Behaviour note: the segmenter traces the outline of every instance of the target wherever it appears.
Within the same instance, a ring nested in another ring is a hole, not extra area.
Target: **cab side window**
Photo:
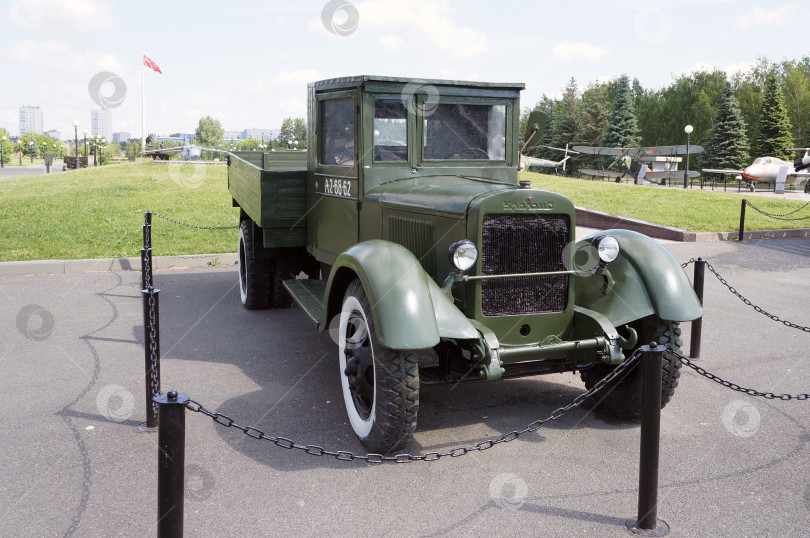
[[[323,165],[354,166],[354,146],[354,104],[352,98],[341,98],[321,101],[319,119],[320,124],[319,151],[319,162]]]

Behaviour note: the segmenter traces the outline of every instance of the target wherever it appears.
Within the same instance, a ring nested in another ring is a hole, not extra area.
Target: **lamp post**
[[[0,139],[0,168],[4,168],[4,158],[3,147],[4,143],[7,138],[6,136],[2,136]]]
[[[88,164],[87,159],[87,131],[83,129],[84,141],[84,150],[85,166],[86,168]]]
[[[74,169],[77,170],[80,168],[79,156],[78,151],[78,128],[79,122],[74,120],[73,124],[74,128],[74,146],[75,152]]]
[[[289,149],[291,150],[293,146],[296,142],[297,141],[293,138],[289,138],[288,141]]]
[[[94,134],[93,139],[93,144],[94,162],[94,166],[98,166],[98,136]]]
[[[689,147],[691,134],[693,130],[693,125],[686,125],[683,131],[687,134],[686,155],[686,164],[684,174],[684,189],[688,188],[689,184],[689,179],[688,175],[689,169]]]
[[[29,140],[29,155],[31,164],[33,164],[33,148],[34,144],[33,140]]]
[[[101,157],[103,161],[104,156],[104,152],[106,145],[106,139],[107,138],[103,137],[100,139],[101,147]]]

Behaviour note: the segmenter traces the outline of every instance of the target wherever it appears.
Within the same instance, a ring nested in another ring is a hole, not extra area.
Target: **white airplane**
[[[210,151],[214,152],[227,153],[227,151],[205,148],[190,144],[189,144],[187,140],[185,145],[171,148],[165,148],[149,150],[142,152],[144,154],[152,157],[156,160],[169,160],[170,154],[179,152],[182,159],[187,161],[190,160],[197,160],[201,157],[202,151]]]
[[[783,184],[787,182],[797,183],[802,180],[806,181],[804,190],[805,194],[810,192],[810,172],[802,171],[810,165],[810,148],[794,148],[789,151],[803,151],[805,155],[792,162],[769,156],[756,158],[751,165],[742,170],[708,169],[703,169],[702,173],[732,174],[745,181],[750,191],[754,192],[756,182]]]
[[[542,145],[538,145],[534,147],[544,147],[546,148],[565,152],[565,156],[562,160],[558,161],[527,156],[522,154],[520,156],[520,171],[526,171],[531,167],[553,168],[556,174],[560,165],[565,172],[566,168],[566,161],[571,157],[568,153],[577,154],[580,152],[569,150],[567,143],[565,149]]]

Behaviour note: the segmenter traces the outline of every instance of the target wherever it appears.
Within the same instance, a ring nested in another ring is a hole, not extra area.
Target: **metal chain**
[[[232,226],[222,226],[216,227],[202,226],[190,224],[178,221],[164,216],[152,211],[151,213],[156,216],[165,220],[179,225],[197,229],[212,230],[219,230],[236,229],[240,227],[238,225]]]
[[[349,451],[332,451],[316,445],[302,445],[286,438],[270,436],[260,429],[252,426],[242,426],[226,415],[208,410],[202,404],[190,399],[186,406],[191,411],[201,413],[209,417],[216,423],[225,427],[238,429],[251,438],[268,441],[281,448],[301,450],[307,454],[315,456],[330,456],[342,461],[362,460],[371,463],[405,463],[415,461],[434,461],[444,457],[456,457],[463,456],[471,452],[486,450],[496,445],[513,441],[525,433],[534,432],[548,422],[557,419],[570,410],[581,405],[584,401],[620,375],[636,362],[642,351],[638,348],[633,354],[585,393],[579,395],[567,405],[552,412],[548,417],[531,422],[526,428],[506,433],[495,439],[487,439],[472,446],[460,446],[444,452],[430,452],[418,455],[404,454],[389,456],[374,453],[359,455]]]
[[[710,263],[706,262],[708,268],[722,284],[726,286],[730,291],[747,305],[752,307],[755,311],[768,317],[774,321],[779,322],[790,328],[797,329],[806,332],[810,332],[810,327],[801,326],[792,322],[783,319],[766,311],[760,307],[754,304],[748,299],[741,294],[722,277],[714,268]]]
[[[695,262],[697,260],[694,258],[692,258],[686,262],[681,264],[682,269],[683,268],[685,268],[689,265]]]
[[[153,396],[160,396],[160,389],[157,371],[157,352],[156,323],[155,304],[154,291],[150,286],[149,290],[149,320],[150,342],[150,359],[151,363],[150,374],[150,384]],[[152,405],[153,415],[157,416],[158,410],[158,405],[153,398]]]
[[[808,206],[810,202],[809,202],[797,209],[783,214],[774,214],[768,213],[758,208],[749,201],[746,200],[747,205],[756,211],[768,217],[780,220],[789,221],[797,221],[810,219],[810,216],[794,218],[784,218],[788,215],[794,214]]]
[[[144,271],[144,280],[145,288],[148,290],[152,289],[151,259],[151,248],[145,248],[144,251],[145,268]]]
[[[743,387],[735,383],[725,380],[718,376],[707,371],[701,367],[695,364],[687,357],[681,354],[670,346],[667,346],[668,351],[678,358],[680,362],[696,371],[699,374],[715,382],[733,390],[755,396],[759,396],[767,399],[792,400],[805,400],[810,399],[810,394],[804,393],[795,395],[785,394],[775,394],[771,392],[763,392],[748,388]]]

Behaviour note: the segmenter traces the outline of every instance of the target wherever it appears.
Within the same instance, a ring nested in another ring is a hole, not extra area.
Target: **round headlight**
[[[467,239],[457,241],[450,246],[449,253],[451,264],[460,271],[466,271],[473,267],[477,260],[478,256],[476,245]]]
[[[620,250],[619,244],[616,238],[609,235],[598,237],[594,242],[594,246],[596,247],[600,260],[605,263],[610,263],[616,259]]]

